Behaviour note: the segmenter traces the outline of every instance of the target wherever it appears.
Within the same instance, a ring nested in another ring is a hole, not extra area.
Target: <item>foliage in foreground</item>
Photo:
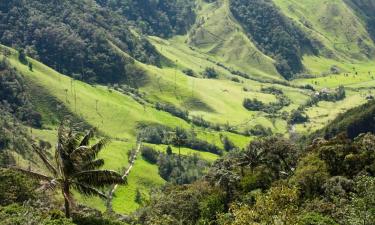
[[[374,224],[375,218],[375,136],[371,134],[364,134],[353,140],[342,135],[330,140],[317,139],[313,144],[303,149],[299,149],[288,140],[278,137],[272,137],[254,141],[243,151],[237,151],[231,152],[214,163],[206,176],[193,184],[180,186],[167,186],[161,191],[153,192],[150,202],[136,214],[136,221],[141,224],[215,224],[219,225],[292,224],[304,225],[313,224]]]
[[[107,140],[103,139],[91,146],[90,141],[94,136],[94,129],[90,130],[83,136],[75,130],[73,125],[62,123],[58,130],[58,140],[56,146],[55,154],[53,164],[46,155],[44,150],[33,144],[33,149],[43,162],[49,173],[45,174],[25,169],[14,167],[14,169],[31,177],[43,182],[42,189],[46,190],[49,189],[61,191],[65,202],[65,214],[68,219],[70,216],[70,211],[73,201],[72,189],[76,190],[80,193],[91,196],[98,196],[104,198],[108,197],[99,189],[106,186],[116,184],[122,184],[126,182],[119,173],[109,170],[99,170],[104,164],[104,159],[96,159],[99,152],[105,147]]]

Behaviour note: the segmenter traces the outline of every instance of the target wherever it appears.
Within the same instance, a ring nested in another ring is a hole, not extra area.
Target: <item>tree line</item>
[[[29,1],[23,0],[12,0],[0,3],[0,43],[11,47],[23,49],[26,54],[36,59],[62,73],[87,82],[107,83],[126,83],[134,85],[144,76],[144,72],[135,66],[132,59],[124,56],[119,50],[124,51],[134,58],[142,62],[157,65],[161,65],[161,57],[150,43],[144,37],[134,35],[130,28],[127,19],[119,13],[106,7],[101,7],[92,0],[78,1],[47,1],[33,0]]]
[[[259,48],[265,53],[273,57],[276,61],[276,67],[278,71],[284,78],[289,79],[293,78],[294,75],[303,71],[302,56],[307,53],[312,54],[318,54],[318,49],[314,46],[314,41],[310,40],[304,32],[295,24],[282,14],[272,1],[266,0],[230,0],[230,9],[233,14],[239,21],[247,32],[247,33]]]

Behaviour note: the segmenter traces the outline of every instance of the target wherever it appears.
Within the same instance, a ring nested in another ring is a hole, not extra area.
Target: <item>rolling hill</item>
[[[35,109],[41,116],[41,126],[37,127],[19,120],[31,138],[55,143],[58,123],[68,114],[89,127],[97,127],[101,136],[110,138],[112,142],[100,156],[105,159],[105,168],[121,171],[128,166],[128,152],[135,148],[142,125],[153,129],[164,125],[166,130],[179,127],[194,135],[194,140],[217,147],[221,152],[211,152],[189,146],[181,148],[182,155],[189,156],[197,152],[200,158],[210,163],[227,153],[224,144],[225,137],[241,149],[246,147],[250,140],[272,134],[278,134],[291,138],[307,136],[324,127],[342,113],[365,103],[372,96],[375,85],[375,67],[374,18],[368,9],[374,6],[374,1],[327,0],[274,0],[244,1],[235,0],[153,1],[152,7],[148,8],[149,1],[112,1],[98,0],[46,2],[41,0],[0,2],[0,28],[1,60],[5,59],[23,78],[27,87],[27,93]],[[119,213],[131,213],[141,205],[135,201],[138,191],[147,199],[152,188],[161,186],[167,182],[160,177],[158,166],[150,163],[144,157],[139,157],[129,177],[129,183],[116,191],[113,203],[114,210]],[[77,196],[80,202],[104,211],[106,206],[100,199]],[[28,159],[35,160],[33,156],[16,152],[13,156],[18,164],[28,166]],[[150,143],[144,143],[164,153],[169,143]],[[344,98],[330,98],[340,86],[345,90]],[[27,62],[21,62],[20,57],[25,52]],[[245,99],[254,104],[244,108]],[[294,120],[297,116],[306,117],[305,121]],[[173,146],[173,153],[177,154],[179,146]],[[149,10],[161,17],[149,16]],[[37,160],[32,165],[39,168]],[[253,12],[250,7],[258,7]],[[7,151],[15,150],[8,146]]]

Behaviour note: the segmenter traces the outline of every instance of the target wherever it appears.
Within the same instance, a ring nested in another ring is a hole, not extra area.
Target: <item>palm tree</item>
[[[181,168],[181,148],[185,143],[187,139],[187,135],[185,131],[181,128],[180,127],[176,127],[174,132],[172,132],[173,136],[172,139],[172,143],[175,145],[177,145],[179,153],[178,152],[179,161],[179,165]]]
[[[120,174],[114,171],[108,170],[100,170],[104,163],[104,159],[96,159],[98,154],[105,146],[108,141],[107,139],[103,139],[91,146],[89,141],[94,137],[95,129],[91,129],[84,135],[78,134],[72,126],[66,127],[63,122],[58,129],[58,139],[55,151],[54,164],[51,163],[41,148],[33,144],[33,148],[36,154],[40,157],[50,174],[48,175],[19,168],[14,168],[17,170],[43,182],[43,188],[60,189],[64,198],[65,206],[65,214],[68,219],[70,216],[70,207],[73,200],[71,190],[74,189],[85,195],[94,195],[106,198],[105,194],[99,190],[108,185],[119,184],[123,184],[127,181],[122,178]]]

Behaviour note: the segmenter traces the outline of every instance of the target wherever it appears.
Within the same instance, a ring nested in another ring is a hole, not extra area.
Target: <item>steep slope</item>
[[[274,60],[264,54],[256,48],[254,44],[245,34],[242,28],[233,16],[229,8],[230,2],[229,0],[218,0],[211,3],[207,3],[204,1],[198,1],[198,16],[197,21],[189,33],[187,41],[188,44],[196,47],[203,52],[212,55],[220,61],[224,63],[231,64],[235,68],[246,72],[255,76],[261,76],[275,78],[281,78],[274,65]]]
[[[0,2],[0,42],[8,46],[13,46],[19,49],[25,49],[27,55],[34,57],[49,66],[76,79],[105,84],[121,82],[136,85],[143,73],[134,68],[132,59],[122,57],[110,48],[110,42],[140,61],[160,65],[162,58],[146,40],[132,31],[125,17],[114,11],[99,6],[92,0],[76,1],[42,1],[38,0],[26,1],[11,0]]]
[[[130,96],[109,88],[102,86],[93,86],[70,78],[61,74],[33,59],[28,59],[33,65],[32,71],[25,65],[19,62],[17,54],[12,50],[10,50],[11,54],[8,61],[22,74],[23,74],[31,87],[37,88],[46,95],[41,98],[46,101],[51,98],[56,99],[66,107],[72,113],[83,120],[91,126],[98,127],[101,134],[105,136],[110,137],[113,141],[111,145],[102,153],[101,157],[105,159],[106,163],[105,168],[120,170],[128,165],[128,159],[127,152],[131,150],[135,145],[137,137],[137,128],[140,123],[152,124],[155,123],[161,124],[171,127],[181,127],[187,129],[191,126],[185,121],[165,112],[157,110],[151,105],[142,105]],[[135,194],[138,188],[146,197],[151,187],[160,185],[164,182],[160,177],[156,166],[148,163],[144,160],[140,158],[131,174],[129,178],[129,185],[120,187],[116,193],[113,205],[115,210],[119,212],[129,212],[135,210],[138,206],[134,199]],[[227,136],[243,146],[248,142],[249,138],[243,136],[225,132],[208,132],[196,126],[195,132],[199,138],[221,146],[221,135]],[[35,130],[33,136],[36,138],[45,138],[52,143],[56,142],[54,137],[56,130]],[[181,153],[185,155],[195,153],[199,153],[201,158],[211,161],[219,157],[214,154],[206,152],[200,152],[187,148],[182,148]],[[97,208],[104,209],[104,204],[98,199],[81,200],[85,203]],[[43,128],[53,129],[56,125],[53,120],[46,119]],[[36,109],[41,109],[45,108],[45,104],[50,104],[40,100],[36,102]],[[48,112],[41,110],[42,118],[49,118],[53,110]],[[161,145],[160,150],[164,151],[165,146]],[[53,107],[53,102],[49,107]]]
[[[121,170],[128,165],[128,152],[135,146],[140,126],[153,126],[180,127],[195,134],[197,139],[224,148],[222,141],[226,137],[240,148],[245,147],[252,138],[276,133],[286,136],[297,134],[307,135],[324,127],[338,115],[366,102],[366,96],[371,96],[375,85],[374,76],[375,67],[372,60],[374,45],[371,39],[371,14],[365,10],[369,4],[345,4],[343,0],[325,1],[263,0],[255,12],[262,16],[250,15],[254,1],[219,0],[215,1],[197,0],[183,6],[187,0],[171,1],[121,1],[92,0],[76,1],[13,0],[0,4],[0,43],[24,49],[27,54],[37,59],[27,58],[23,64],[19,59],[24,52],[9,49],[9,62],[26,79],[35,111],[41,114],[42,129],[33,129],[32,138],[55,143],[56,125],[68,113],[86,125],[98,127],[101,134],[114,140],[100,156],[106,160],[106,168]],[[129,185],[120,187],[116,193],[114,204],[115,211],[123,213],[134,211],[140,205],[134,200],[138,189],[146,197],[151,188],[162,185],[165,181],[159,176],[157,167],[140,158],[130,176]],[[280,74],[279,48],[287,48],[289,54],[281,55],[293,63],[296,59],[299,69],[290,74],[301,73],[298,79],[287,81]],[[345,98],[334,101],[323,100],[308,106],[319,91],[332,91],[340,86],[345,90]],[[303,123],[292,125],[290,117],[300,109],[309,119]],[[104,210],[104,203],[98,199],[79,199],[86,204]],[[211,162],[220,156],[200,150],[200,158]],[[165,152],[167,144],[149,144],[160,152]],[[183,155],[190,155],[199,151],[184,147],[180,150]],[[261,105],[260,109],[245,106],[245,100]],[[244,9],[230,9],[233,2],[237,6]],[[207,77],[207,70],[218,76]],[[27,165],[27,161],[20,159],[19,164]],[[269,44],[279,50],[269,49]],[[274,23],[278,29],[272,30]],[[268,36],[271,31],[277,34]],[[320,53],[314,52],[316,46]],[[159,36],[142,36],[146,34]],[[239,14],[250,14],[245,17]],[[278,36],[278,32],[286,34]]]
[[[363,133],[369,133],[367,132],[375,133],[375,101],[371,101],[358,107],[352,109],[340,115],[330,123],[328,125],[311,135],[310,139],[317,137],[324,137],[328,139],[333,137],[341,133],[345,133],[349,138],[354,138]]]
[[[302,30],[280,12],[276,6],[270,1],[262,1],[252,0],[248,1],[238,0],[232,0],[230,4],[231,11],[240,22],[246,32],[263,52],[272,57],[276,60],[276,67],[279,73],[283,75],[284,78],[289,80],[296,74],[303,72],[304,68],[302,64],[302,57],[306,54],[318,54],[318,49]]]
[[[151,1],[153,0],[125,0],[127,1],[119,0],[115,1],[103,0],[96,0],[96,2],[102,6],[108,7],[114,11],[120,11],[123,16],[133,23],[143,32],[149,35],[156,35],[162,37],[170,37],[177,34],[184,34],[189,30],[191,25],[195,22],[196,17],[195,12],[195,1],[185,0],[179,0],[175,1],[165,0]]]
[[[373,0],[346,0],[347,4],[351,7],[352,7],[359,17],[362,18],[366,25],[368,32],[371,36],[371,37],[375,42],[375,17],[374,13],[375,7],[375,1]]]
[[[294,0],[290,1],[284,0],[274,0],[275,3],[282,11],[286,15],[302,26],[306,33],[315,38],[323,45],[322,56],[339,60],[366,60],[374,57],[375,45],[361,20],[343,0],[326,1],[322,0],[316,0],[298,1]]]

